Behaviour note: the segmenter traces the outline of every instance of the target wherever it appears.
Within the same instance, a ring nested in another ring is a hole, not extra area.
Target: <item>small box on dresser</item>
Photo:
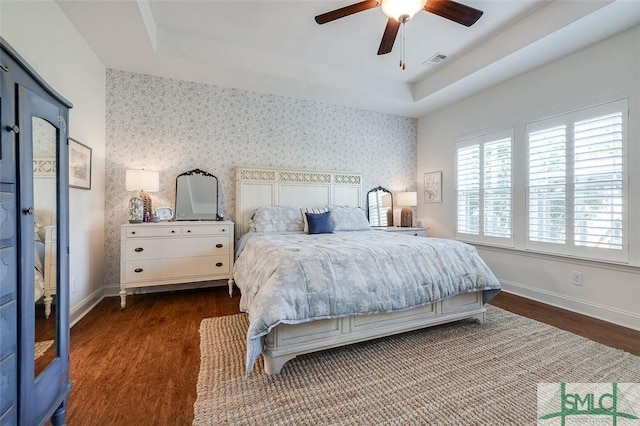
[[[121,248],[120,287],[121,307],[125,309],[127,289],[134,288],[227,279],[230,297],[233,291],[234,223],[230,221],[203,222],[199,221],[180,221],[174,222],[127,224],[121,226]]]

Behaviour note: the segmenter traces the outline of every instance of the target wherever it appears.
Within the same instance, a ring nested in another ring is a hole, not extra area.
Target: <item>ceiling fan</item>
[[[410,20],[418,11],[424,10],[468,27],[472,25],[482,16],[483,11],[450,0],[366,0],[316,16],[315,21],[320,25],[360,12],[380,6],[384,14],[389,17],[377,54],[382,55],[391,52],[400,27]],[[403,54],[400,63],[401,68],[405,69],[404,60],[404,45]]]

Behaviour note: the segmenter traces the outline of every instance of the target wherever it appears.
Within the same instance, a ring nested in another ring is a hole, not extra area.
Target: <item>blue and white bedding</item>
[[[280,323],[295,324],[315,320],[404,310],[438,301],[462,293],[484,291],[484,302],[490,299],[501,290],[499,282],[479,255],[474,247],[454,240],[427,238],[371,230],[312,235],[301,232],[273,233],[248,232],[239,242],[234,270],[234,279],[242,293],[240,309],[249,314],[249,327],[247,335],[247,375],[262,352],[264,336]]]

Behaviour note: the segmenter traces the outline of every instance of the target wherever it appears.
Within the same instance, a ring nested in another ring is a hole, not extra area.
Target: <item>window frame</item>
[[[515,243],[515,184],[514,165],[515,155],[515,128],[510,128],[456,141],[454,152],[454,188],[455,210],[454,219],[455,239],[471,243],[484,244],[500,247],[513,248]],[[485,184],[485,178],[484,173],[486,164],[484,162],[484,148],[486,144],[502,140],[504,139],[510,139],[510,190],[509,194],[510,198],[510,233],[509,237],[488,236],[484,234],[485,226],[485,210],[484,206]],[[480,164],[479,171],[480,182],[479,187],[479,199],[478,204],[483,207],[479,209],[479,234],[464,233],[459,231],[458,188],[458,153],[459,149],[468,147],[478,145],[479,147]]]
[[[628,165],[629,161],[628,150],[629,141],[628,136],[629,131],[628,126],[629,115],[628,100],[625,98],[575,110],[544,119],[527,122],[524,127],[525,201],[525,250],[556,255],[568,256],[584,259],[625,263],[629,263],[629,214],[628,210],[629,200],[628,184],[629,176]],[[575,244],[575,208],[574,199],[575,195],[574,180],[575,161],[574,150],[575,145],[574,130],[575,123],[582,120],[600,117],[615,112],[621,112],[622,126],[622,177],[621,181],[622,189],[622,248],[618,250],[608,248],[588,247]],[[565,162],[566,166],[565,185],[566,214],[565,221],[565,227],[566,235],[564,244],[550,243],[530,240],[530,208],[529,137],[530,132],[551,127],[563,123],[566,127],[566,137]]]

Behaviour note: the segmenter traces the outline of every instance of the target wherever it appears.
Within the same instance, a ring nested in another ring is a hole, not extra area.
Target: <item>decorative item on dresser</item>
[[[0,147],[0,425],[41,425],[50,422],[55,426],[65,424],[66,407],[71,385],[69,377],[69,181],[68,123],[70,103],[53,90],[4,40],[0,38],[0,113],[1,118]],[[44,321],[37,305],[45,292],[45,274],[50,293],[57,294],[54,312],[51,319]],[[44,262],[44,245],[49,244],[49,258]],[[47,237],[39,231],[46,226]],[[46,162],[33,161],[39,158],[47,158]]]
[[[159,173],[155,171],[141,170],[126,170],[126,191],[139,191],[139,195],[131,198],[129,202],[129,223],[140,223],[152,213],[152,202],[150,196],[144,191],[153,192],[159,191]]]
[[[121,265],[120,293],[122,310],[126,305],[127,289],[133,288],[219,280],[227,280],[231,297],[233,290],[234,232],[234,223],[230,221],[204,222],[195,221],[148,223],[140,224],[127,224],[121,226]]]
[[[391,192],[383,187],[379,186],[368,191],[367,196],[367,215],[369,222],[372,227],[384,227],[393,225],[393,201]]]
[[[413,211],[412,207],[417,206],[417,192],[403,192],[396,194],[397,204],[403,207],[401,211],[401,220],[400,227],[409,227],[413,226]]]
[[[384,228],[376,228],[377,230],[381,230],[387,232],[391,232],[401,234],[405,234],[415,236],[426,237],[428,228],[420,227],[388,227]]]

